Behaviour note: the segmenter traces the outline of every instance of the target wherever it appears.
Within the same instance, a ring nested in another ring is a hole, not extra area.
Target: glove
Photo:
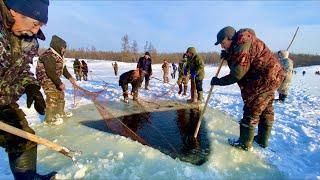
[[[44,99],[40,91],[40,86],[33,84],[29,84],[31,85],[27,85],[25,89],[25,92],[27,96],[27,106],[29,109],[34,101],[34,107],[37,112],[42,115],[46,114],[45,113],[45,111],[46,105]]]
[[[216,85],[220,85],[220,79],[216,77],[213,77],[210,84],[212,85],[210,86]]]
[[[229,57],[229,54],[225,51],[227,50],[222,50],[220,55],[220,59],[225,59],[226,61]]]
[[[195,71],[194,73],[191,73],[191,78],[194,79],[195,79],[197,75]]]
[[[187,76],[188,74],[188,69],[184,68],[184,75]]]

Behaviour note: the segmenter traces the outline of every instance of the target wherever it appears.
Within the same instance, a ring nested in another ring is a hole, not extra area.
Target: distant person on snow
[[[179,69],[178,79],[177,83],[179,87],[179,91],[178,94],[181,94],[183,90],[183,95],[186,95],[190,73],[188,70],[187,65],[187,56],[186,52],[183,56],[182,60],[180,60],[179,65],[178,71]],[[182,84],[184,85],[184,89],[182,89]]]
[[[170,67],[171,67],[169,62],[165,59],[163,62],[162,68],[163,72],[163,83],[169,83],[169,81]]]
[[[82,66],[82,70],[83,80],[86,81],[88,80],[88,68],[87,64],[83,59],[81,62]]]
[[[143,71],[141,72],[143,73],[142,75],[145,79],[145,89],[148,90],[149,90],[148,85],[149,87],[149,82],[150,78],[152,75],[152,60],[149,52],[145,52],[144,56],[140,57],[138,62],[137,64],[137,68],[138,68]]]
[[[136,70],[131,70],[120,75],[119,83],[120,84],[118,85],[122,87],[124,100],[127,104],[128,102],[128,94],[129,96],[128,89],[128,84],[130,83],[132,86],[131,95],[133,96],[133,100],[136,101],[138,100],[138,91],[142,83],[143,79],[143,75],[142,70],[141,71],[138,67]]]
[[[76,81],[69,73],[65,64],[64,54],[66,50],[67,45],[65,41],[59,37],[53,34],[50,46],[50,48],[45,51],[39,58],[36,69],[36,73],[37,79],[40,83],[46,95],[46,111],[45,122],[49,124],[58,125],[63,122],[63,118],[72,116],[72,112],[64,112],[65,102],[65,93],[64,95],[65,86],[62,82],[60,78],[63,75],[67,79],[73,84],[76,85]]]
[[[76,58],[73,64],[73,67],[76,78],[77,81],[81,81],[82,73],[82,65],[78,58]]]
[[[118,73],[118,65],[116,61],[113,63],[112,64],[114,71],[116,77]]]
[[[221,59],[226,60],[230,69],[230,73],[222,78],[213,77],[211,81],[211,85],[215,85],[224,86],[236,83],[239,85],[241,91],[241,95],[244,102],[243,113],[243,117],[240,122],[240,136],[238,140],[229,139],[229,145],[246,150],[252,149],[252,144],[253,140],[264,148],[268,146],[268,141],[271,131],[274,119],[273,103],[275,91],[277,90],[284,78],[284,74],[282,66],[273,52],[271,52],[264,42],[257,38],[254,31],[248,28],[240,29],[237,33],[233,27],[228,26],[220,30],[217,35],[217,41],[215,45],[221,44],[221,48],[225,49],[221,53]],[[258,135],[254,136],[255,132],[255,128],[258,124]]]
[[[306,71],[304,71],[302,72],[303,76],[306,74]]]
[[[287,97],[289,88],[291,82],[293,71],[293,62],[289,57],[289,52],[285,50],[280,50],[282,51],[278,51],[278,56],[281,64],[285,72],[285,77],[282,83],[278,89],[279,97],[278,101],[284,102]]]
[[[177,66],[174,62],[172,62],[172,66],[173,72],[171,73],[172,79],[175,79],[176,76]]]

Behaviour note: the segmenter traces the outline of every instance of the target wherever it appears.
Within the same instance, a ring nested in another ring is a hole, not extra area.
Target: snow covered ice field
[[[19,101],[20,106],[27,115],[27,119],[38,135],[49,139],[68,148],[80,150],[84,153],[78,158],[79,164],[74,166],[71,161],[63,156],[46,148],[42,145],[38,146],[38,171],[43,174],[53,170],[58,171],[58,179],[75,179],[79,178],[92,179],[236,179],[320,179],[320,96],[320,76],[316,76],[313,72],[320,70],[320,66],[296,68],[297,73],[293,78],[287,102],[283,104],[274,103],[275,111],[275,121],[270,140],[270,148],[263,149],[254,144],[254,152],[243,152],[227,145],[227,137],[238,137],[239,129],[237,122],[242,116],[242,102],[239,89],[237,85],[222,87],[215,87],[209,103],[210,108],[205,115],[206,126],[211,144],[211,154],[207,162],[199,167],[170,157],[153,148],[144,145],[125,137],[96,130],[82,125],[80,120],[96,120],[101,118],[89,99],[77,99],[77,105],[74,109],[73,100],[73,93],[71,85],[67,80],[62,78],[67,87],[66,94],[66,108],[75,113],[73,117],[60,126],[51,127],[42,124],[44,116],[39,116],[33,108],[27,109],[25,101],[27,97],[23,96]],[[104,88],[105,82],[109,82],[107,91],[101,95],[110,104],[122,103],[119,98],[122,98],[122,91],[118,84],[118,77],[114,76],[111,61],[104,61],[88,60],[89,82],[80,81],[79,86],[91,91],[97,91]],[[164,84],[153,78],[150,82],[151,91],[140,90],[140,98],[149,101],[169,100],[182,102],[188,99],[177,94],[177,87],[165,95],[172,86]],[[0,149],[0,179],[13,179],[8,163],[7,156],[4,149]],[[218,68],[207,65],[205,69],[206,75],[204,82],[205,95],[210,87],[209,83]],[[135,68],[136,63],[119,63],[119,74]],[[153,76],[162,79],[161,64],[153,65]],[[74,59],[68,59],[67,64],[69,71],[73,73],[72,64]],[[228,67],[223,67],[220,77],[228,72]],[[307,72],[305,76],[301,76],[303,69]],[[173,84],[177,81],[171,79],[169,83]]]

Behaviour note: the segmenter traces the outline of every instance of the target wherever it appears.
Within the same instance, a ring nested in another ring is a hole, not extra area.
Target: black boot
[[[181,85],[180,83],[179,88],[178,94],[181,94],[182,92],[182,83]]]
[[[268,145],[269,139],[271,132],[273,123],[272,122],[268,123],[261,123],[263,122],[259,123],[258,128],[258,135],[254,137],[254,141],[260,146],[263,148],[266,148]]]
[[[255,130],[254,127],[245,127],[244,125],[240,124],[240,136],[238,140],[230,139],[228,139],[228,143],[232,146],[237,147],[235,148],[240,148],[247,151],[252,149],[252,144],[254,137]]]
[[[52,172],[46,175],[40,175],[36,173],[37,150],[37,146],[35,147],[30,149],[23,152],[17,153],[10,153],[8,154],[10,167],[14,177],[17,180],[47,180],[54,179],[57,172]]]
[[[185,96],[187,92],[187,87],[189,87],[185,85],[184,88],[183,92],[183,96]]]

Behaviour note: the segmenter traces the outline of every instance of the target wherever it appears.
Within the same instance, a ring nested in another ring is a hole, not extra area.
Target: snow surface
[[[212,154],[209,160],[201,166],[195,166],[170,157],[157,150],[124,137],[87,128],[76,122],[81,119],[99,118],[98,114],[89,99],[76,99],[76,108],[74,105],[72,85],[63,77],[63,81],[66,85],[66,109],[71,110],[74,114],[73,120],[56,127],[47,126],[42,123],[44,116],[39,116],[33,108],[27,109],[25,101],[27,97],[23,96],[18,103],[26,114],[26,118],[37,134],[70,148],[79,149],[84,152],[78,159],[78,163],[74,164],[67,158],[42,146],[38,146],[38,171],[43,174],[53,170],[58,171],[58,179],[65,179],[174,179],[238,179],[242,178],[251,179],[320,179],[320,96],[320,76],[316,76],[313,72],[320,70],[320,66],[296,68],[297,73],[293,78],[287,102],[283,104],[274,102],[275,114],[275,121],[270,140],[270,147],[263,149],[255,145],[253,153],[240,151],[227,145],[227,137],[237,137],[239,133],[237,121],[241,119],[243,102],[237,84],[225,87],[215,87],[213,94],[209,102],[209,109],[205,116],[210,139],[212,143]],[[89,82],[79,81],[80,86],[91,91],[97,91],[107,88],[106,93],[101,94],[104,99],[117,103],[121,103],[122,91],[118,84],[118,77],[114,76],[111,61],[88,60]],[[188,97],[183,97],[177,94],[177,86],[172,88],[176,81],[171,79],[169,84],[163,85],[158,79],[151,79],[150,84],[151,91],[140,90],[141,99],[155,102],[161,100],[185,101]],[[0,152],[1,159],[0,164],[0,179],[13,179],[8,163],[7,155],[1,147]],[[206,96],[210,87],[210,80],[218,68],[207,65],[205,69],[206,75],[203,84]],[[119,62],[119,74],[135,68],[136,63],[123,63]],[[162,79],[161,64],[153,65],[153,76]],[[67,65],[69,71],[73,73],[72,65],[73,60],[68,58]],[[222,67],[221,76],[229,72],[228,67]],[[305,76],[301,76],[303,69],[307,72]],[[33,71],[36,64],[34,62]]]

